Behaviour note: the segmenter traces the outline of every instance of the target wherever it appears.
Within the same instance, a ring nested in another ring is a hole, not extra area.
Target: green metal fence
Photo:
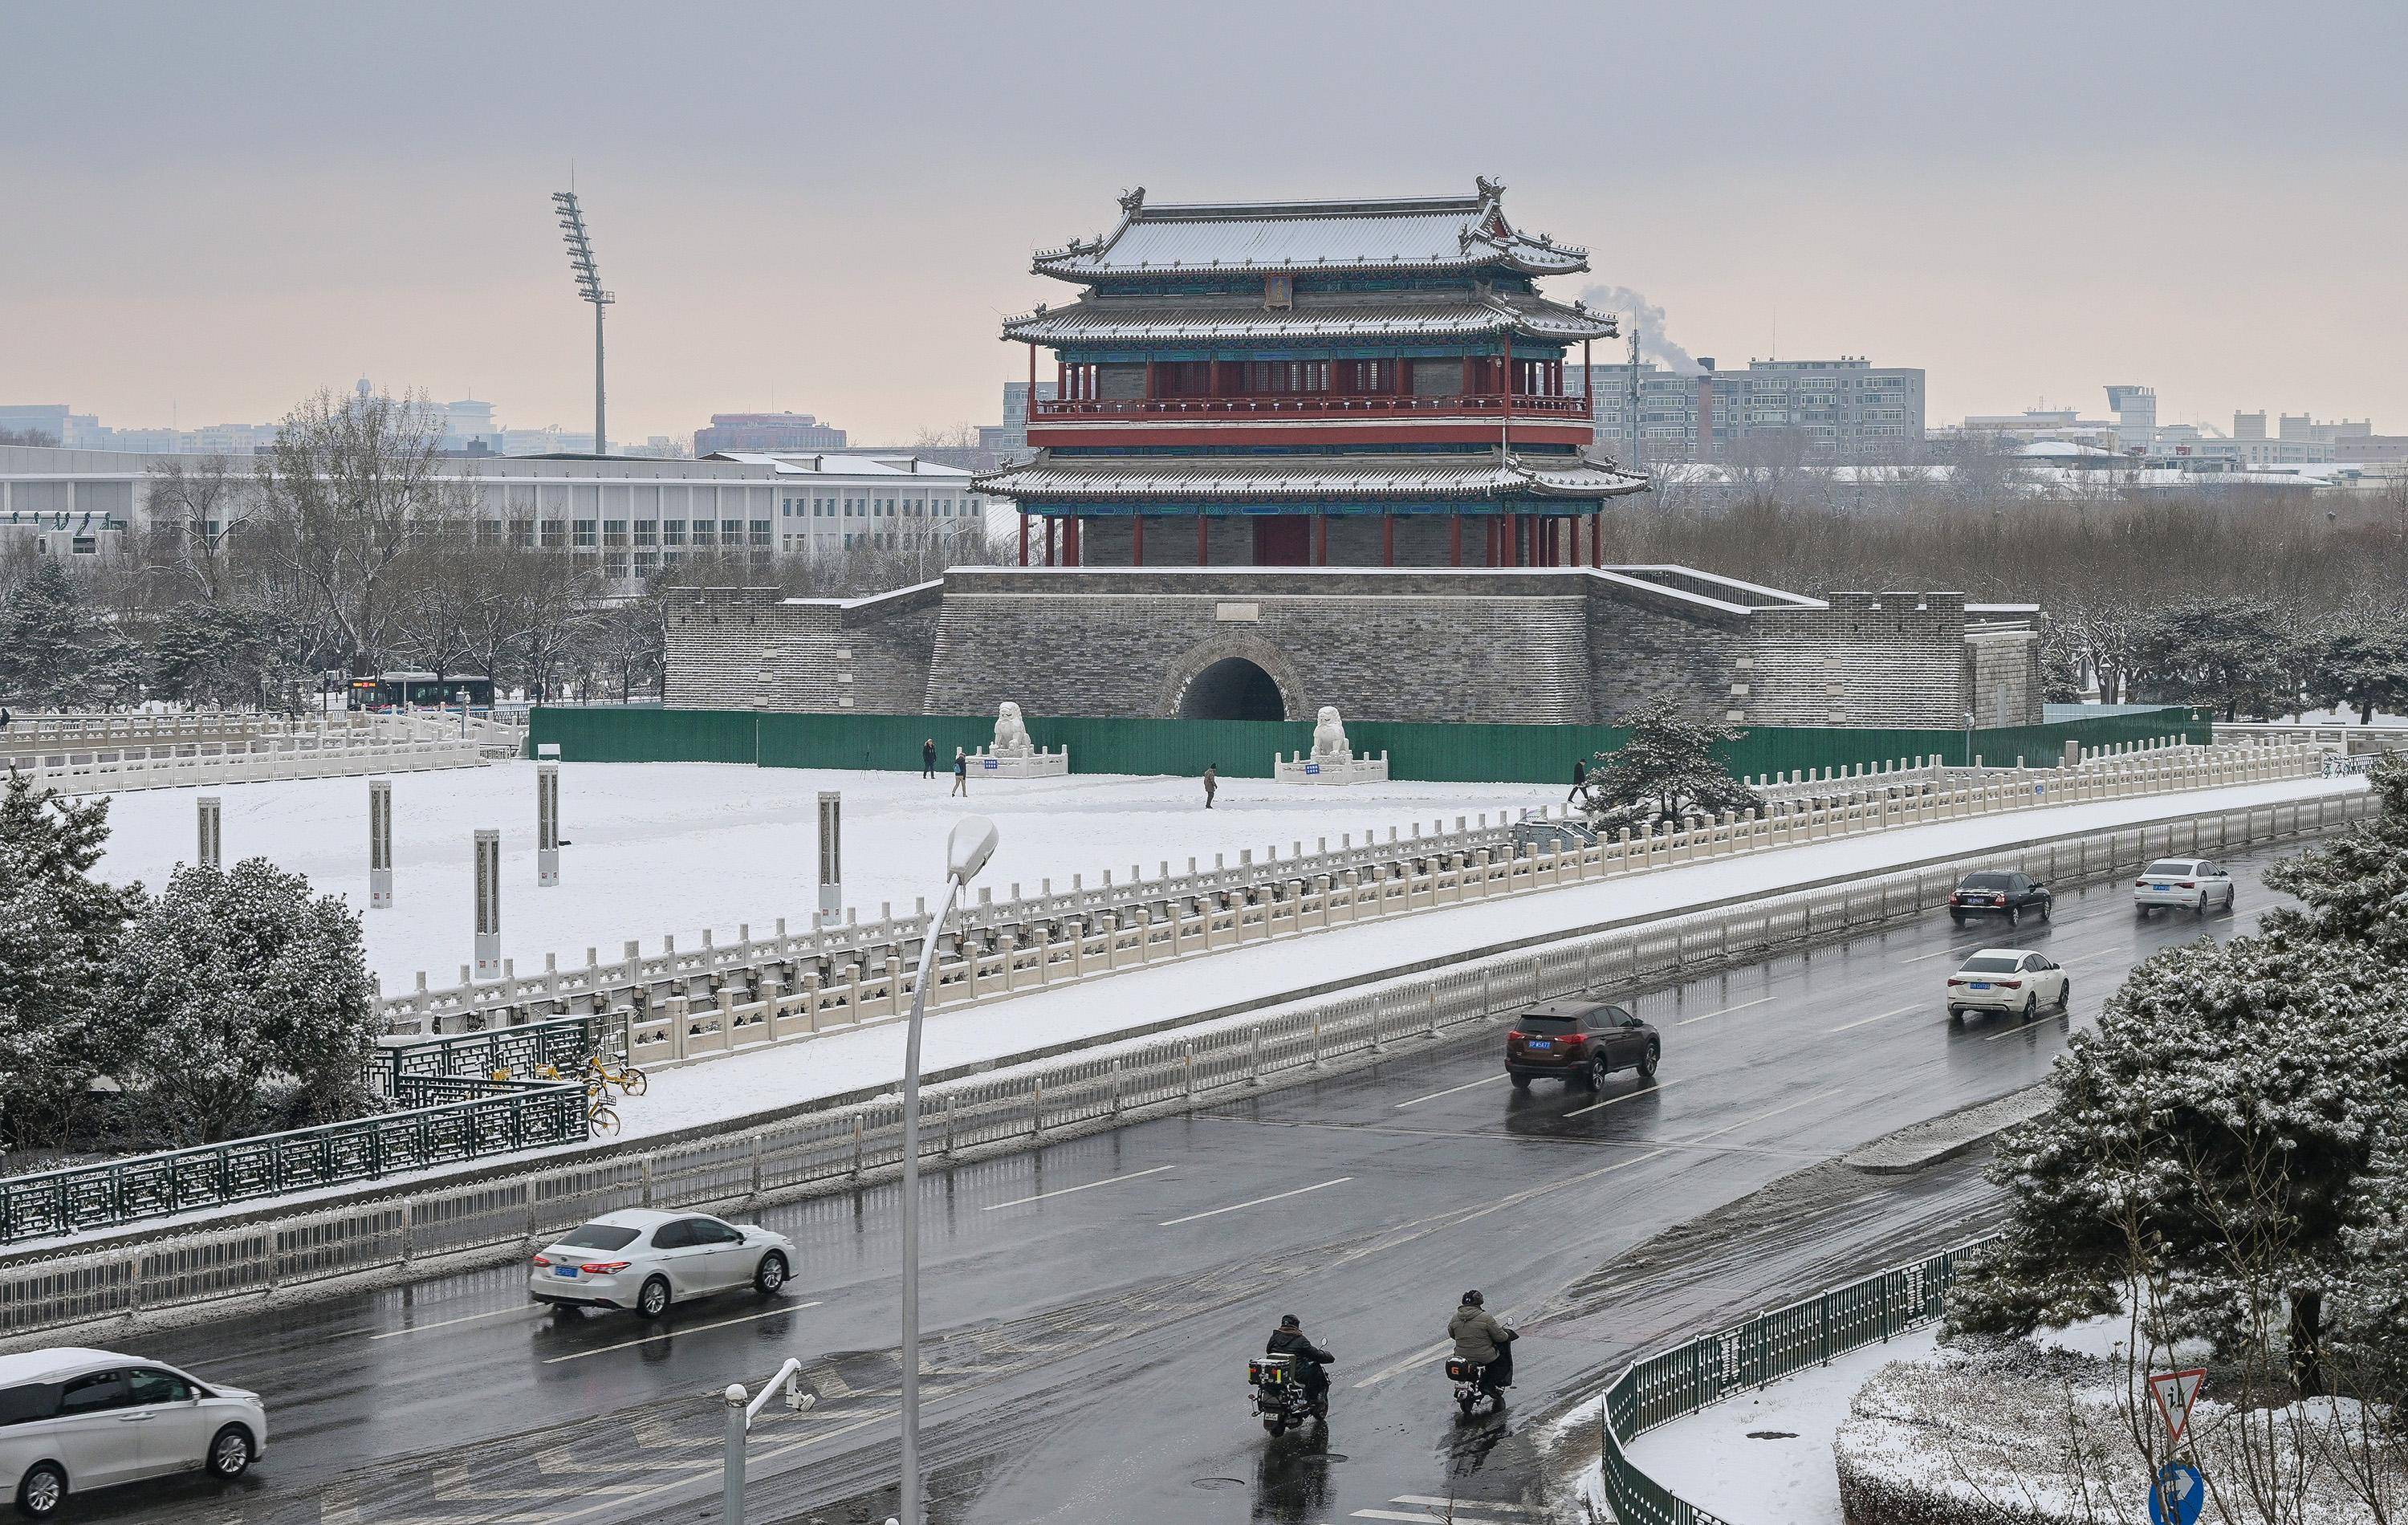
[[[409,1110],[178,1151],[0,1179],[0,1244],[113,1226],[534,1147],[581,1142],[588,1136],[584,1088],[580,1084],[509,1082],[429,1075],[402,1076],[398,1097]]]
[[[933,739],[946,769],[956,747],[974,751],[992,739],[993,717],[541,707],[533,713],[530,746],[557,743],[565,759],[587,761],[710,761],[781,767],[910,770],[922,767],[922,743]],[[2167,739],[2203,743],[2213,738],[2209,722],[2187,709],[2166,709],[2028,727],[1966,730],[1755,727],[1720,749],[1730,770],[1741,775],[1784,773],[1932,756],[1956,766],[1978,757],[1994,764],[2056,765],[2070,740],[2087,749]],[[1311,723],[1027,716],[1031,740],[1048,749],[1068,746],[1073,772],[1197,776],[1211,763],[1227,777],[1269,777],[1275,754],[1310,750]],[[1627,732],[1607,726],[1454,725],[1349,721],[1349,741],[1359,754],[1387,753],[1396,780],[1566,784],[1573,761],[1619,748]]]
[[[606,1047],[616,1054],[624,1045],[624,1023],[589,1014],[384,1046],[378,1050],[370,1069],[370,1085],[389,1099],[430,1100],[413,1096],[411,1086],[432,1079],[487,1081],[494,1075],[538,1077],[546,1065],[571,1076],[584,1070],[588,1057]]]
[[[1939,1319],[1958,1267],[1993,1240],[1985,1237],[1872,1275],[1634,1362],[1607,1389],[1601,1427],[1605,1491],[1621,1525],[1730,1525],[1723,1518],[1687,1503],[1646,1475],[1629,1460],[1624,1447],[1647,1431],[1699,1410],[1735,1392],[1753,1388]]]

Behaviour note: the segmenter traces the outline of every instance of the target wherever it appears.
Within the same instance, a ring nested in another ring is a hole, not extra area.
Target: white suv
[[[2187,909],[2202,916],[2212,908],[2230,911],[2235,899],[2235,885],[2226,868],[2218,862],[2188,858],[2170,858],[2150,863],[2134,882],[2134,902],[2141,916],[2158,907]]]
[[[70,1489],[87,1491],[176,1472],[204,1469],[221,1479],[240,1476],[264,1451],[266,1435],[265,1406],[257,1394],[193,1377],[170,1366],[105,1350],[67,1347],[0,1356],[0,1481],[12,1481],[18,1509],[36,1519],[55,1518]]]

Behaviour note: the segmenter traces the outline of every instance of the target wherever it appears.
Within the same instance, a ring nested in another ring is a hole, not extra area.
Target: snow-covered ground
[[[1928,1328],[1853,1352],[1755,1391],[1737,1395],[1643,1435],[1628,1446],[1627,1454],[1643,1472],[1690,1503],[1727,1519],[1784,1525],[1843,1525],[1832,1442],[1858,1388],[1877,1371],[1894,1361],[1928,1358],[1936,1348],[1936,1329]]]
[[[943,838],[966,802],[948,798],[950,775],[766,769],[710,764],[563,764],[561,787],[562,885],[538,889],[535,865],[535,764],[516,761],[482,769],[393,777],[395,905],[365,914],[368,960],[389,992],[408,989],[421,970],[434,986],[451,985],[473,953],[472,831],[502,829],[502,953],[523,971],[540,971],[547,953],[576,966],[589,946],[614,960],[628,939],[656,951],[665,933],[695,947],[705,928],[725,942],[745,923],[766,935],[780,916],[801,928],[815,903],[816,792],[843,792],[846,898],[865,920],[887,900],[903,912],[940,881]],[[1276,845],[1283,857],[1296,842],[1398,827],[1562,801],[1563,790],[1531,785],[1412,784],[1305,789],[1256,779],[1226,779],[1209,813],[1195,779],[1080,774],[1063,780],[972,781],[968,808],[997,821],[1001,846],[980,884],[1002,900],[1016,880],[1033,894],[1041,880],[1159,869]],[[367,899],[366,781],[347,779],[229,784],[206,790],[222,798],[222,846],[227,861],[260,855],[364,908]],[[121,794],[109,806],[113,833],[102,875],[157,885],[195,850],[195,788]]]

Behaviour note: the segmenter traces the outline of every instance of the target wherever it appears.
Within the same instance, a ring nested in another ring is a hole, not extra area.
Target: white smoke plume
[[[1598,284],[1584,289],[1580,295],[1589,308],[1620,314],[1626,335],[1634,324],[1640,332],[1641,359],[1654,360],[1674,373],[1694,374],[1700,368],[1688,351],[1667,338],[1665,310],[1637,292],[1623,286]]]

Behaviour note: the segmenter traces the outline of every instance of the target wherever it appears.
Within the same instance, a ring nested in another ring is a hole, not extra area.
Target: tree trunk
[[[2288,1356],[2292,1380],[2297,1396],[2303,1398],[2321,1396],[2325,1390],[2321,1346],[2322,1292],[2313,1288],[2296,1288],[2291,1292],[2288,1337]]]

